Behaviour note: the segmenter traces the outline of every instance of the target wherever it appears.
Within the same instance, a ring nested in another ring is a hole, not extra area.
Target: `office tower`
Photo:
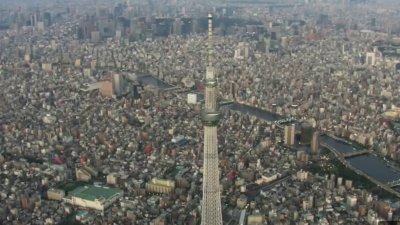
[[[370,25],[373,27],[377,26],[376,25],[376,18],[371,18]]]
[[[314,154],[318,154],[319,152],[319,134],[317,131],[313,133],[311,144],[311,152]]]
[[[193,18],[182,18],[181,23],[182,24],[181,27],[181,34],[184,36],[186,36],[192,33],[193,31]]]
[[[37,24],[37,29],[39,32],[43,32],[45,30],[45,26],[44,22],[40,21],[38,21]]]
[[[124,83],[124,79],[122,74],[113,74],[112,77],[112,83],[113,91],[116,96],[119,96],[123,94],[125,90],[124,88],[125,84]]]
[[[91,39],[92,43],[96,43],[100,42],[101,37],[100,36],[100,32],[98,31],[92,31],[91,34]]]
[[[202,113],[202,117],[204,126],[204,151],[203,174],[203,191],[202,210],[201,225],[222,225],[222,217],[221,204],[219,180],[218,155],[217,132],[217,127],[219,119],[219,115],[217,105],[217,81],[214,72],[214,68],[212,64],[213,45],[212,44],[212,16],[210,13],[208,16],[208,63],[205,82],[206,86],[205,93],[205,102],[204,109]]]
[[[285,127],[285,136],[284,143],[287,145],[294,145],[295,141],[295,124],[290,125],[286,126]]]
[[[173,24],[173,34],[176,35],[181,35],[182,33],[182,22],[180,18],[179,18],[175,19],[175,20]]]
[[[234,54],[235,59],[242,60],[247,60],[249,57],[249,45],[248,43],[240,42],[238,45],[237,49],[235,51],[235,56]]]
[[[366,63],[368,66],[372,66],[375,65],[376,60],[375,55],[375,53],[373,52],[368,52],[366,55]]]
[[[43,16],[43,20],[46,27],[48,27],[52,25],[52,17],[50,12],[45,12]]]
[[[237,89],[236,91],[236,86],[235,82],[231,82],[230,85],[230,94],[233,99],[236,99],[236,93]]]
[[[38,15],[34,14],[30,16],[30,25],[32,26],[36,26],[37,22],[37,16]]]

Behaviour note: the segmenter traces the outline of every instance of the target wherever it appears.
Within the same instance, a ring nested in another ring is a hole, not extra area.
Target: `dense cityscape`
[[[0,0],[0,224],[9,225],[75,224],[202,225],[224,224],[231,225],[263,225],[396,224],[400,219],[400,96],[400,0],[217,0],[213,1],[171,0]]]

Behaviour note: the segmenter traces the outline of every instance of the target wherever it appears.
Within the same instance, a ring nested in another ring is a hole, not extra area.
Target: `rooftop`
[[[88,200],[94,201],[96,199],[102,198],[107,199],[111,198],[117,194],[120,193],[122,194],[122,190],[115,188],[103,187],[90,185],[86,185],[86,186],[77,187],[77,188],[70,192],[70,196],[72,196],[82,198]]]

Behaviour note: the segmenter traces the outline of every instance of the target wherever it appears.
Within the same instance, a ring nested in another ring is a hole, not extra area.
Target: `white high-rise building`
[[[294,145],[295,143],[295,124],[293,124],[291,125],[285,126],[285,131],[284,135],[285,135],[284,139],[284,143],[287,145]]]

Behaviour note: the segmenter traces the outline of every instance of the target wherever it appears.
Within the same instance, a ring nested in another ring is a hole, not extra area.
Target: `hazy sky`
[[[95,4],[96,1],[98,5],[99,4],[104,5],[106,4],[111,6],[117,4],[115,3],[123,2],[126,0],[0,0],[0,10],[6,8],[10,9],[15,9],[19,7],[25,8],[31,6],[48,7],[66,5],[70,6],[75,4],[78,5]],[[400,7],[400,0],[368,0],[382,7],[385,5],[395,5]],[[134,4],[139,2],[143,3],[150,0],[130,0],[130,2]],[[163,1],[179,1],[186,2],[189,0],[151,0],[152,2]],[[298,2],[303,0],[276,0],[279,1],[294,1]],[[199,3],[202,2],[204,3],[209,1],[198,0]],[[337,2],[337,0],[327,0],[325,1]],[[213,2],[217,2],[221,0],[213,0]],[[230,0],[225,0],[228,4]],[[267,1],[272,1],[270,0],[264,0]],[[193,0],[191,1],[197,1]]]

